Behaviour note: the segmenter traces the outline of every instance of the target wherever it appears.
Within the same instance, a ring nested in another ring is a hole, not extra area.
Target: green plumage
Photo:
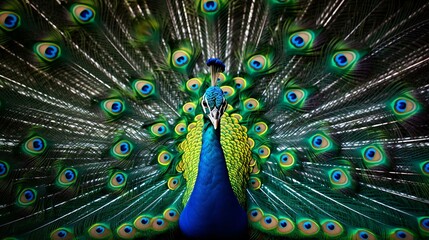
[[[201,147],[205,124],[211,124],[202,100],[214,77],[227,102],[220,125],[221,145],[234,195],[248,214],[248,239],[424,239],[429,237],[429,80],[429,4],[425,1],[357,1],[353,0],[291,1],[268,0],[262,1],[235,0],[133,1],[81,0],[74,1],[6,0],[0,3],[0,239],[180,239],[184,237],[179,224],[180,217],[194,189],[198,174]],[[214,57],[222,60],[226,67],[223,73],[211,72],[204,61]],[[196,223],[211,223],[210,219],[194,219]],[[216,98],[218,105],[223,107],[223,98]],[[204,209],[210,214],[215,206]]]

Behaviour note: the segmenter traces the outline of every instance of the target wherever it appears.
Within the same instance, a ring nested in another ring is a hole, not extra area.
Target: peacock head
[[[219,125],[220,121],[220,120],[228,105],[225,98],[224,99],[224,94],[220,87],[214,86],[210,86],[206,91],[202,98],[201,104],[204,112],[208,117],[216,130]]]

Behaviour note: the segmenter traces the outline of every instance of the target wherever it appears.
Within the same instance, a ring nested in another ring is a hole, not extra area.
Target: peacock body
[[[293,0],[186,0],[182,1],[122,0],[5,0],[0,5],[0,239],[287,239],[429,239],[429,129],[427,112],[429,101],[429,4],[425,1],[366,1],[344,0],[303,1]]]

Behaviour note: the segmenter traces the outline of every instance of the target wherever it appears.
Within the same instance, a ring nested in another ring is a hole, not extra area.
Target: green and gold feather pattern
[[[3,0],[0,6],[0,239],[185,239],[181,224],[202,167],[207,173],[211,170],[199,165],[207,154],[203,150],[203,137],[212,122],[205,109],[204,94],[212,87],[220,91],[223,109],[219,126],[221,151],[215,155],[226,162],[228,181],[247,221],[245,239],[429,239],[429,3],[424,0],[403,1],[339,0],[183,0],[111,0]],[[234,217],[217,219],[214,205],[199,211],[212,217],[192,220],[222,227],[234,222]],[[217,73],[205,63],[207,59],[222,60]],[[218,239],[228,238],[219,231]]]

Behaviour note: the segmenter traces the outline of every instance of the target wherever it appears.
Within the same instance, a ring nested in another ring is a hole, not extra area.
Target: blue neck
[[[240,205],[231,187],[224,155],[220,142],[220,129],[215,130],[211,123],[206,124],[204,128],[198,173],[195,185],[188,202],[179,219],[179,225],[182,231],[186,236],[198,238],[210,236],[211,237],[230,237],[234,236],[239,237],[245,235],[247,228],[247,218],[246,213]]]

